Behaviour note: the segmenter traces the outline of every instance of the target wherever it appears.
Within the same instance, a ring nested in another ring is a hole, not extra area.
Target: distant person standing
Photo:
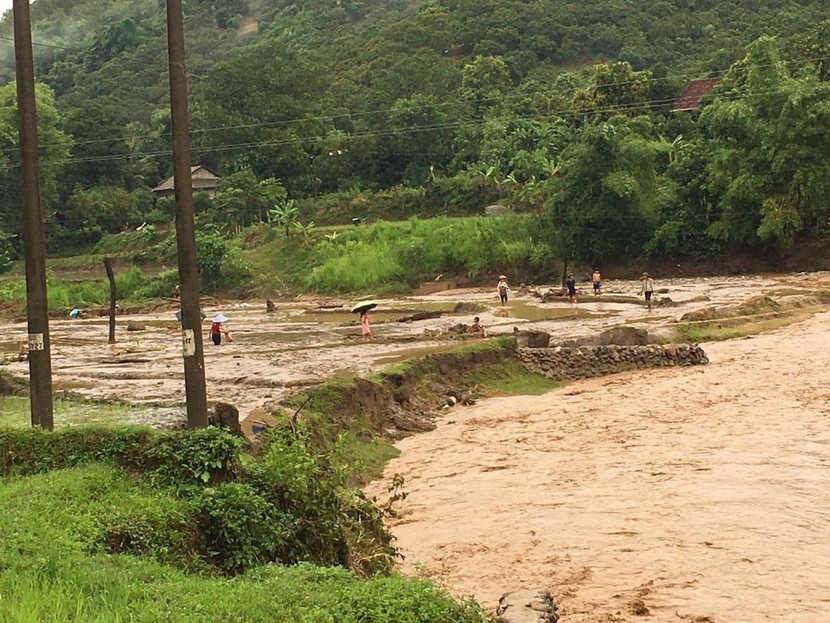
[[[573,307],[577,302],[577,296],[576,283],[573,275],[569,274],[565,282],[565,286],[567,289],[570,305]]]
[[[373,337],[373,333],[369,325],[368,314],[368,310],[364,310],[360,312],[360,317],[361,331],[362,335],[365,340],[371,340]]]
[[[504,274],[499,276],[499,281],[497,285],[497,290],[501,304],[505,305],[508,300],[509,284],[508,286],[507,278]]]
[[[654,290],[654,282],[649,276],[647,272],[644,272],[641,277],[641,288],[640,293],[643,294],[649,311],[650,313],[652,310],[652,297]]]
[[[595,268],[592,275],[592,279],[593,289],[594,295],[602,295],[601,288],[602,287],[601,274],[599,268]]]

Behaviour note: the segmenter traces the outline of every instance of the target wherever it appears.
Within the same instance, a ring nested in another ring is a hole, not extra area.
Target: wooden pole
[[[103,262],[110,287],[110,300],[109,323],[109,330],[108,343],[112,344],[116,343],[115,333],[116,307],[116,287],[111,258],[104,258]]]
[[[28,355],[30,378],[31,420],[33,426],[40,426],[49,430],[54,429],[53,413],[51,363],[43,224],[39,185],[39,160],[36,113],[36,102],[29,6],[29,0],[13,0],[14,37],[21,171],[23,221],[27,299]]]
[[[200,305],[199,278],[196,259],[189,131],[187,88],[185,60],[183,14],[181,0],[167,0],[167,17],[172,136],[173,146],[175,203],[178,263],[181,292],[182,331],[188,426],[192,428],[208,426],[208,420]]]

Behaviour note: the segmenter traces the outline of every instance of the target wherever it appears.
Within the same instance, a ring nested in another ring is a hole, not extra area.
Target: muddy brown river
[[[503,592],[520,587],[549,589],[558,601],[563,623],[626,621],[748,623],[764,622],[825,623],[830,612],[830,347],[830,311],[812,304],[801,322],[754,337],[703,345],[712,363],[704,367],[639,371],[572,383],[547,395],[494,398],[447,412],[434,431],[400,441],[401,456],[390,463],[383,480],[370,484],[367,492],[382,498],[393,475],[403,475],[408,497],[397,505],[401,516],[390,525],[405,556],[403,572],[432,578],[457,595],[473,595],[490,610]],[[606,299],[585,292],[574,310],[562,299],[546,304],[516,287],[508,307],[499,306],[494,288],[441,291],[432,295],[381,299],[371,317],[378,340],[364,344],[348,300],[341,311],[321,310],[317,298],[280,303],[275,314],[266,314],[264,303],[229,302],[205,308],[208,318],[219,311],[229,316],[234,343],[205,347],[209,399],[235,403],[243,413],[306,385],[343,373],[369,373],[411,356],[455,346],[442,335],[452,324],[470,321],[473,314],[451,314],[457,302],[479,303],[481,321],[490,334],[511,333],[514,326],[543,329],[562,340],[625,324],[668,334],[681,316],[689,311],[740,303],[762,294],[782,303],[830,288],[830,273],[657,280],[658,299],[671,298],[673,306],[657,306],[651,314],[635,300],[638,282],[606,281]],[[58,320],[52,323],[55,386],[95,398],[113,398],[180,407],[184,397],[180,334],[172,308],[164,313],[118,318],[118,344],[107,346],[107,319]],[[0,354],[13,354],[27,335],[24,322],[4,326]],[[393,319],[417,310],[444,311],[443,317],[406,324]],[[129,319],[147,326],[135,334],[124,330]],[[11,369],[26,374],[27,364],[19,361]]]

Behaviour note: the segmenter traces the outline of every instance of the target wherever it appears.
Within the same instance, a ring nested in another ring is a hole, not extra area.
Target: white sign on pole
[[[34,333],[32,334],[28,334],[28,351],[42,351],[45,349],[44,340],[44,333]]]
[[[183,353],[184,357],[194,356],[196,351],[194,335],[194,331],[191,329],[184,329],[182,334],[183,340]]]

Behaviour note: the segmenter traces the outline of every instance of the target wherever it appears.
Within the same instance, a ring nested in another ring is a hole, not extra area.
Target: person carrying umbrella
[[[222,338],[222,334],[224,334],[228,342],[232,343],[233,339],[228,329],[224,324],[228,321],[227,317],[220,313],[213,317],[210,332],[210,337],[214,344],[215,345],[221,345]]]
[[[377,303],[373,301],[364,301],[353,306],[351,311],[354,313],[360,313],[359,317],[361,326],[361,332],[364,339],[369,340],[373,338],[373,333],[369,325],[368,314],[369,311],[377,306]]]

